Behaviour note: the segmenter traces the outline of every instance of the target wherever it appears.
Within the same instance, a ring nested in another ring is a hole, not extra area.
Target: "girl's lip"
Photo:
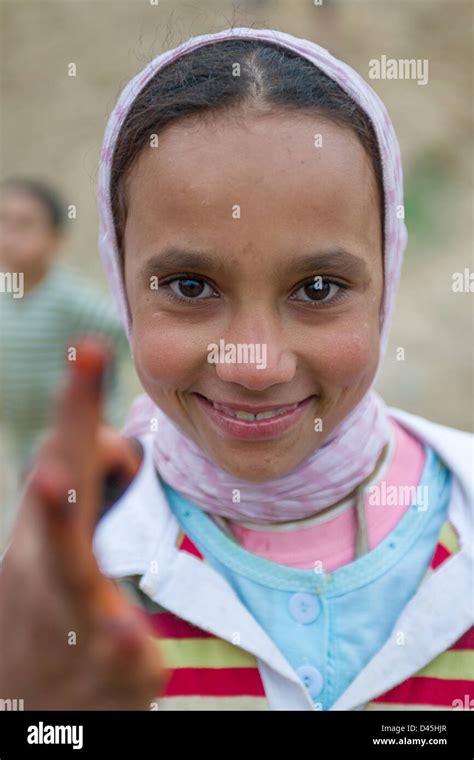
[[[214,425],[223,433],[242,440],[263,440],[277,437],[291,428],[301,419],[309,405],[317,397],[313,395],[303,400],[293,409],[271,418],[252,421],[244,420],[229,416],[220,410],[215,408],[207,398],[197,393],[193,393],[195,398]]]

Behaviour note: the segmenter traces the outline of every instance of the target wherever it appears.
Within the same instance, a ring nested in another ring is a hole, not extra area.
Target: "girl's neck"
[[[217,523],[231,538],[249,551],[275,562],[295,568],[312,568],[318,561],[324,568],[325,572],[331,572],[357,558],[360,512],[358,516],[356,493],[309,518],[291,522],[267,524],[237,521],[212,516]],[[388,486],[400,486],[400,492],[404,491],[407,485],[415,485],[419,482],[425,459],[424,446],[392,419],[392,434],[390,442],[383,451],[372,474],[360,485],[365,491],[364,507],[362,511],[367,529],[367,544],[365,551],[373,549],[398,523],[408,508],[408,504],[372,505],[368,490],[383,482]]]
[[[230,528],[241,528],[258,531],[282,531],[305,529],[328,521],[354,506],[356,488],[351,494],[335,503],[309,517],[297,520],[274,523],[261,523],[252,521],[232,520],[213,515],[213,518]],[[389,442],[382,450],[371,474],[360,484],[369,487],[371,483],[379,480],[389,467],[395,448],[395,435],[393,431]]]

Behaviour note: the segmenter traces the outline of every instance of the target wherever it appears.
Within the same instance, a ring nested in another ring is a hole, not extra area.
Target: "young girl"
[[[125,466],[125,443],[99,429],[101,352],[85,348],[60,401],[56,426],[25,492],[20,524],[5,557],[1,603],[13,619],[15,576],[28,586],[36,639],[25,642],[35,653],[44,644],[41,672],[5,623],[0,624],[0,646],[8,648],[8,666],[0,667],[0,697],[15,690],[28,696],[27,707],[40,706],[235,710],[469,709],[473,695],[472,520],[472,436],[387,406],[372,389],[386,346],[406,237],[403,215],[402,173],[396,136],[382,102],[358,74],[314,43],[271,30],[239,28],[193,38],[156,58],[126,86],[109,120],[103,147],[99,194],[101,222],[100,248],[145,392],[131,408],[125,432],[139,437],[144,456],[131,486],[99,522],[94,537],[95,565],[90,548],[101,474],[113,463],[133,475],[135,465]],[[24,547],[29,542],[41,572],[42,594],[28,575]],[[82,634],[67,652],[66,630]],[[70,488],[78,495],[73,507],[64,503]],[[55,638],[55,661],[47,654]],[[132,608],[117,587],[126,589]]]

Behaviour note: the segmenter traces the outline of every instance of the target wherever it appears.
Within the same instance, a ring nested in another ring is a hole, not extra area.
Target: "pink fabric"
[[[163,479],[206,511],[229,517],[267,521],[284,521],[304,518],[342,499],[370,474],[388,438],[389,426],[385,404],[375,392],[372,385],[364,397],[332,433],[328,440],[303,463],[285,476],[258,485],[237,479],[206,458],[196,445],[186,437],[146,394],[138,397],[132,407],[124,431],[136,434],[150,432],[150,419],[158,426],[153,445],[156,465]],[[108,122],[102,147],[98,194],[100,221],[99,245],[105,268],[127,335],[131,333],[130,317],[121,276],[111,211],[109,190],[111,162],[115,141],[128,110],[143,86],[165,65],[203,45],[236,38],[250,39],[277,44],[308,59],[341,85],[371,117],[377,136],[382,159],[385,200],[384,294],[380,317],[381,330],[380,359],[384,355],[407,234],[401,211],[403,207],[402,171],[398,143],[388,114],[382,102],[365,80],[347,65],[313,42],[271,29],[235,28],[191,38],[183,44],[156,57],[123,90]],[[240,492],[240,503],[234,503],[231,496],[237,488]]]
[[[228,522],[228,526],[240,545],[249,551],[277,563],[297,568],[315,568],[315,561],[321,562],[325,572],[330,572],[355,560],[355,548],[357,524],[354,499],[351,499],[347,508],[340,514],[310,527],[289,528],[284,531],[276,532],[264,528],[258,529],[244,527],[233,521]],[[395,448],[387,471],[372,485],[401,486],[415,486],[419,484],[426,457],[423,445],[395,421],[391,419],[395,434]],[[397,524],[409,508],[409,504],[388,505],[382,501],[379,505],[370,504],[368,490],[365,495],[365,506],[370,550],[376,547],[390,532]]]

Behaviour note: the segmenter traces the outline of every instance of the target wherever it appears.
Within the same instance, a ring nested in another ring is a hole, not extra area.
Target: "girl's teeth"
[[[248,421],[251,421],[267,419],[280,415],[288,411],[296,408],[297,404],[280,408],[280,409],[272,411],[266,411],[256,414],[245,411],[231,409],[216,403],[212,402],[214,407],[218,410],[223,412],[229,416]]]

